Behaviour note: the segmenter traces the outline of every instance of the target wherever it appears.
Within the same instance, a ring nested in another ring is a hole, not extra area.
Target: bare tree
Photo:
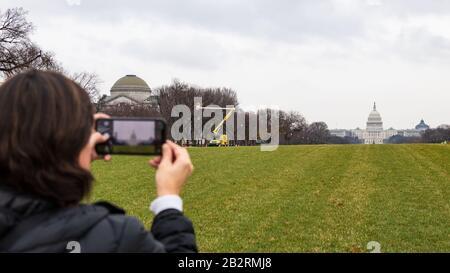
[[[307,125],[305,118],[299,113],[294,111],[287,112],[283,111],[280,110],[279,119],[280,142],[283,144],[300,144],[305,142],[306,133]]]
[[[72,74],[70,78],[79,84],[88,94],[90,98],[93,103],[97,103],[100,99],[100,93],[99,86],[102,82],[99,77],[96,73],[80,72],[81,73],[76,73]]]
[[[325,144],[327,141],[329,136],[329,132],[327,124],[323,122],[313,122],[308,126],[307,131],[307,139],[306,143],[309,144]]]
[[[85,89],[94,103],[98,101],[100,94],[98,86],[101,82],[97,74],[85,72],[75,73],[71,75],[66,71],[62,67],[55,59],[52,53],[44,51],[31,41],[29,37],[33,30],[33,25],[26,18],[27,12],[21,8],[11,8],[2,13],[0,10],[0,74],[8,78],[16,74],[29,69],[48,70],[55,71],[67,75]]]
[[[238,106],[238,102],[236,92],[228,88],[204,88],[185,83],[175,79],[172,84],[163,86],[155,89],[155,93],[159,95],[159,105],[161,116],[167,121],[169,128],[171,127],[176,118],[171,118],[171,112],[174,106],[179,105],[185,105],[189,107],[192,115],[191,117],[192,123],[194,120],[194,97],[201,97],[203,105],[205,106],[213,104],[223,107],[230,105]],[[191,127],[192,135],[194,135],[194,126],[193,123]],[[203,124],[209,119],[204,117]]]
[[[157,109],[150,105],[140,104],[136,104],[134,105],[126,103],[122,103],[111,106],[102,107],[101,111],[112,116],[117,117],[161,117],[161,115]]]
[[[422,138],[423,142],[428,143],[435,143],[450,142],[450,129],[441,128],[437,128],[435,129],[429,129],[424,132],[423,131]]]
[[[44,51],[31,41],[29,36],[33,30],[33,25],[27,21],[26,16],[27,12],[21,8],[12,8],[0,13],[0,71],[4,76],[8,77],[25,70],[32,68],[50,70],[59,70],[60,68],[59,64],[55,61],[52,53]]]
[[[99,98],[95,103],[94,101],[94,105],[96,109],[96,112],[102,112],[106,107],[106,100],[108,96],[104,94],[100,97]]]

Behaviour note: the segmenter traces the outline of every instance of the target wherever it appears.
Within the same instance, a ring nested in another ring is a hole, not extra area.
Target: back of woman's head
[[[79,154],[88,141],[91,133],[93,121],[93,109],[87,94],[80,86],[58,73],[32,70],[13,77],[0,86],[0,185],[6,185],[18,191],[33,194],[50,200],[61,206],[66,206],[76,204],[82,200],[85,195],[89,193],[93,178],[90,172],[80,167],[78,160]]]

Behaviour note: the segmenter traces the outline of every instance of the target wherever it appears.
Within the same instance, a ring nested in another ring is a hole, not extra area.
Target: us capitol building
[[[374,103],[373,108],[369,115],[366,125],[366,130],[358,128],[352,130],[340,129],[330,130],[330,134],[341,137],[355,137],[359,139],[362,143],[367,144],[382,144],[386,142],[389,138],[396,135],[400,135],[406,137],[419,137],[421,133],[430,128],[423,120],[413,129],[402,130],[398,130],[391,128],[384,130],[383,127],[383,122],[381,116],[376,108],[376,103]]]

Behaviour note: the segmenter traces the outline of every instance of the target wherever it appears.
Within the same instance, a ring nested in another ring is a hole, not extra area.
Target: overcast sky
[[[332,128],[346,128],[365,127],[365,122],[375,100],[386,127],[411,128],[422,118],[433,127],[450,121],[450,1],[446,0],[195,0],[114,0],[1,0],[0,9],[21,6],[29,11],[29,18],[36,28],[32,38],[43,48],[54,52],[58,60],[70,71],[84,71],[97,72],[103,81],[102,90],[106,93],[117,79],[126,74],[135,74],[147,81],[151,88],[170,83],[175,78],[201,86],[225,86],[235,89],[242,106],[278,105],[282,109],[300,111],[308,121],[324,121]]]

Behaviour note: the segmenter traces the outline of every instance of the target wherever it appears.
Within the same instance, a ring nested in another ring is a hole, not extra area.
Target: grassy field
[[[450,252],[450,145],[374,145],[317,146],[281,146],[276,152],[260,152],[258,147],[220,148],[191,148],[190,152],[195,166],[195,172],[184,191],[185,212],[194,222],[200,251],[205,252],[367,252],[368,241],[380,242],[382,252]],[[154,196],[154,171],[147,167],[147,159],[143,157],[116,156],[111,163],[95,162],[93,170],[97,180],[91,200],[109,200],[125,208],[128,213],[139,218],[149,227],[152,217],[147,208]]]

